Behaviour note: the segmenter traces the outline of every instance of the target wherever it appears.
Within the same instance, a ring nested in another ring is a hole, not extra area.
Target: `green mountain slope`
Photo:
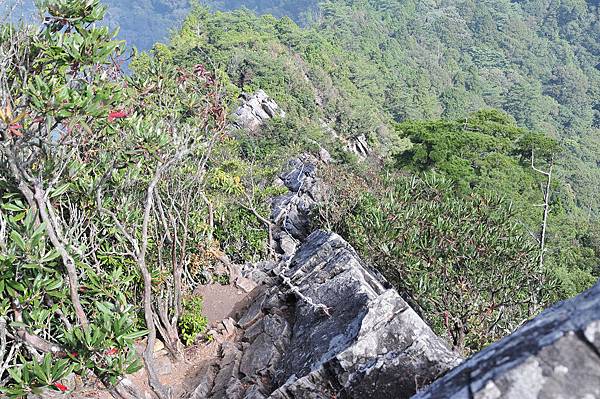
[[[267,158],[279,153],[281,159],[320,142],[341,159],[349,157],[343,149],[347,142],[360,135],[365,135],[380,162],[408,172],[436,171],[450,177],[463,191],[485,191],[508,198],[520,211],[518,220],[529,231],[535,233],[540,222],[541,176],[537,176],[529,166],[531,154],[525,137],[546,136],[557,141],[562,150],[554,153],[555,171],[550,222],[551,260],[567,279],[568,292],[575,293],[593,279],[568,272],[573,268],[582,268],[589,277],[598,262],[593,216],[597,205],[595,180],[598,173],[594,148],[598,131],[591,120],[577,119],[582,129],[572,132],[560,118],[565,113],[586,111],[592,114],[596,98],[592,85],[576,97],[583,102],[577,107],[569,107],[543,91],[542,83],[526,73],[531,67],[541,70],[550,68],[522,45],[515,43],[512,51],[520,51],[528,57],[512,59],[501,55],[507,50],[498,43],[511,43],[510,34],[498,29],[497,40],[486,43],[480,34],[463,27],[472,37],[463,43],[454,37],[453,45],[463,50],[454,50],[445,45],[434,31],[418,27],[417,23],[429,23],[424,9],[392,10],[399,15],[406,14],[404,22],[379,18],[393,11],[374,7],[367,2],[351,6],[333,2],[322,6],[322,18],[312,27],[301,28],[288,18],[261,17],[247,11],[213,13],[200,6],[185,21],[182,29],[168,44],[155,46],[155,61],[176,67],[190,67],[198,63],[215,65],[228,78],[231,97],[236,98],[240,93],[265,89],[288,113],[288,118],[268,125],[263,135],[253,138],[253,148]],[[504,66],[484,63],[473,56],[486,45],[493,49]],[[490,107],[511,110],[515,120],[490,114],[482,119],[474,111]],[[418,145],[426,141],[431,148],[426,166],[419,165]],[[554,44],[530,31],[522,40],[552,48]],[[152,58],[146,54],[133,63],[133,70],[142,71]],[[407,163],[392,160],[406,158],[409,139],[417,156]],[[394,129],[396,122],[413,119],[434,119],[423,124],[406,122]],[[487,131],[487,119],[501,126],[484,135],[471,133]],[[596,74],[573,63],[571,67],[580,73],[589,72],[592,80]],[[513,133],[517,126],[530,129],[523,133]],[[539,89],[538,93],[522,88],[528,85]],[[527,71],[519,65],[529,59]],[[515,12],[508,10],[506,15],[517,18]],[[548,104],[552,105],[552,113],[543,107]],[[464,71],[459,63],[470,63]],[[403,33],[392,33],[391,26]],[[446,10],[439,18],[452,14]]]
[[[551,238],[562,243],[554,252],[562,267],[585,263],[587,271],[597,260],[593,227],[600,211],[600,168],[600,27],[599,4],[593,1],[571,0],[538,0],[520,1],[498,0],[423,1],[409,0],[251,1],[224,0],[210,2],[210,7],[227,9],[243,6],[251,10],[289,16],[305,25],[302,29],[288,18],[258,17],[251,12],[215,13],[201,7],[187,18],[181,31],[175,32],[167,45],[156,45],[153,55],[174,67],[213,62],[228,80],[231,99],[243,91],[265,90],[281,104],[291,117],[267,127],[269,137],[254,147],[253,151],[290,153],[279,148],[291,145],[298,149],[317,144],[329,146],[340,159],[348,156],[342,149],[349,140],[364,134],[383,164],[407,147],[407,138],[395,133],[395,123],[413,120],[448,120],[464,120],[467,127],[473,112],[487,108],[503,109],[521,126],[556,139],[563,149],[555,158],[558,181],[554,197],[554,225],[562,228],[551,232]],[[189,8],[184,0],[141,0],[134,2],[109,0],[108,23],[121,25],[121,34],[146,49],[185,16]],[[535,214],[534,198],[541,200],[540,192],[523,196],[514,184],[502,184],[507,176],[500,176],[495,192],[517,201],[527,197],[521,208],[534,207],[528,214]],[[473,153],[448,162],[478,171],[480,153]],[[433,162],[427,170],[444,170],[444,165]],[[143,56],[136,61],[138,67],[148,61]]]
[[[107,386],[142,367],[135,341],[148,334],[143,358],[151,370],[157,337],[173,355],[203,335],[207,327],[195,289],[205,282],[229,283],[234,266],[275,259],[286,249],[272,237],[286,232],[291,218],[341,233],[455,349],[468,354],[509,333],[550,304],[582,291],[600,277],[600,230],[597,225],[598,129],[598,5],[584,2],[432,1],[328,1],[306,16],[305,28],[287,17],[259,16],[247,9],[220,13],[196,4],[170,39],[134,56],[127,74],[115,66],[122,49],[101,21],[104,13],[97,0],[55,0],[42,10],[47,22],[34,25],[0,23],[0,130],[3,142],[0,153],[0,319],[6,320],[8,349],[0,363],[15,365],[0,373],[0,392],[16,399],[40,388],[71,389],[60,382],[73,372],[86,376],[93,372]],[[114,6],[111,24],[139,13],[123,31],[148,33],[146,40],[186,12],[182,2],[144,2]],[[296,214],[288,213],[281,225],[270,222],[272,199],[287,192],[279,176],[288,159],[304,153],[301,172],[324,181],[316,195],[299,183]],[[257,101],[253,112],[268,115],[258,129],[240,127],[232,111],[262,89],[286,112],[285,116]],[[301,19],[298,7],[271,9]],[[44,355],[42,368],[36,351],[53,352],[60,347],[60,356]],[[363,152],[351,152],[359,139]]]
[[[318,35],[352,55],[345,76],[394,120],[430,118],[459,118],[484,107],[503,109],[523,125],[559,139],[566,149],[560,160],[559,174],[569,183],[578,207],[595,216],[600,209],[600,189],[596,183],[599,177],[600,149],[600,21],[598,4],[591,1],[566,1],[532,0],[528,1],[486,0],[437,1],[361,0],[335,0],[314,2],[220,0],[209,2],[210,6],[225,10],[243,7],[262,13],[272,13],[277,16],[287,15],[308,25],[307,35]],[[123,36],[142,48],[149,48],[154,41],[165,37],[170,27],[183,18],[188,9],[185,0],[141,0],[136,2],[109,0],[109,20],[121,26]]]

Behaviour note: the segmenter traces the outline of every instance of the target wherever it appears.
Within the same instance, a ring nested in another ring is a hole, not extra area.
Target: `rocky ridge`
[[[311,234],[311,212],[324,197],[324,188],[317,176],[318,159],[305,155],[290,162],[287,171],[281,175],[281,182],[290,192],[273,200],[274,236],[282,261],[269,270],[272,285],[263,291],[250,309],[240,320],[240,327],[248,328],[242,340],[240,368],[237,375],[249,389],[231,397],[264,398],[403,398],[422,388],[414,399],[454,398],[458,399],[539,398],[600,398],[600,283],[584,294],[552,307],[506,338],[490,346],[463,363],[444,344],[374,270],[363,264],[353,249],[337,235],[318,231]],[[345,149],[361,158],[368,157],[370,149],[364,135],[347,143]],[[260,349],[265,342],[270,342],[274,351],[265,365]],[[426,386],[453,366],[457,366],[431,385]],[[245,325],[249,320],[256,320],[257,324]],[[256,329],[263,333],[254,336]]]
[[[250,305],[233,319],[237,340],[222,343],[220,361],[205,367],[205,377],[190,397],[195,399],[206,398],[348,398],[383,397],[408,398],[419,389],[460,363],[461,358],[447,346],[385,281],[379,274],[362,262],[352,247],[336,234],[319,231],[309,233],[311,211],[323,195],[323,187],[316,175],[318,160],[308,155],[290,161],[288,170],[279,177],[290,193],[273,200],[274,238],[281,256],[279,262],[262,262],[260,272],[246,270],[247,276],[262,276]]]
[[[325,197],[325,188],[317,175],[319,164],[333,161],[328,153],[322,148],[319,157],[304,155],[291,161],[277,182],[289,192],[272,200],[271,233],[278,260],[245,266],[242,278],[252,282],[249,306],[224,322],[216,336],[221,342],[217,360],[205,366],[190,398],[306,399],[355,398],[408,398],[416,392],[415,399],[453,398],[475,399],[522,398],[600,398],[600,285],[572,300],[556,305],[508,337],[482,351],[465,362],[445,344],[375,270],[364,264],[351,246],[336,234],[311,230],[311,214]],[[253,131],[278,112],[278,106],[261,91],[251,97],[236,111],[237,126]],[[344,149],[363,159],[369,156],[370,149],[364,135],[348,142]]]
[[[259,131],[262,126],[269,120],[278,117],[284,118],[286,114],[273,99],[268,96],[263,90],[259,90],[253,94],[244,93],[240,97],[241,101],[240,105],[233,114],[234,121],[231,126],[236,129],[243,129],[252,133]],[[323,121],[322,128],[334,138],[341,140],[345,143],[343,147],[346,151],[352,154],[363,160],[367,158],[372,152],[366,136],[363,134],[345,141]]]

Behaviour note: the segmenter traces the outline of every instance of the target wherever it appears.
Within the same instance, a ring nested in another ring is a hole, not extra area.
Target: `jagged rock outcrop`
[[[291,341],[281,362],[279,381],[287,380],[270,396],[274,398],[317,398],[344,397],[359,398],[408,397],[417,387],[428,383],[461,361],[400,297],[396,291],[381,283],[381,277],[362,262],[352,247],[336,234],[317,231],[308,238],[282,274],[284,279],[297,288]],[[323,305],[328,309],[324,310],[314,305]]]
[[[318,231],[310,235],[290,261],[281,263],[272,271],[273,285],[261,288],[251,306],[239,316],[237,323],[243,334],[240,342],[225,345],[215,379],[204,387],[198,387],[197,392],[209,392],[207,398],[276,398],[280,399],[301,398],[408,398],[420,387],[427,384],[459,363],[461,359],[445,345],[395,291],[382,283],[378,274],[362,263],[353,248],[336,234]]]
[[[280,175],[281,184],[288,188],[289,193],[273,200],[272,208],[273,232],[281,256],[279,262],[261,262],[255,270],[244,269],[245,276],[259,277],[262,284],[251,295],[255,298],[236,318],[239,340],[223,344],[220,362],[207,368],[210,372],[197,389],[195,398],[297,399],[366,398],[408,398],[418,389],[460,363],[461,358],[448,347],[386,282],[377,272],[364,264],[351,246],[336,234],[319,231],[309,234],[311,212],[323,197],[325,188],[315,173],[320,160],[308,154],[289,162],[287,170]]]
[[[311,213],[324,197],[325,190],[322,183],[317,177],[316,173],[319,160],[310,155],[303,155],[289,162],[285,171],[280,176],[281,184],[288,188],[288,193],[273,199],[271,218],[275,225],[273,233],[274,239],[278,244],[279,253],[290,256],[295,253],[299,240],[303,240],[310,234],[311,218]]]
[[[263,90],[259,90],[253,95],[246,94],[242,95],[243,102],[234,113],[235,119],[233,126],[237,128],[245,129],[251,131],[255,131],[261,127],[266,121],[277,116],[281,117],[285,117],[285,112],[281,110],[276,102],[267,96],[267,95]]]
[[[570,300],[558,304],[544,312],[511,335],[481,351],[415,397],[415,399],[453,398],[458,399],[484,399],[513,398],[517,399],[584,398],[589,399],[600,398],[600,283],[590,290]]]
[[[345,149],[350,152],[362,159],[367,158],[370,153],[371,153],[371,149],[364,134],[354,138],[345,146]]]

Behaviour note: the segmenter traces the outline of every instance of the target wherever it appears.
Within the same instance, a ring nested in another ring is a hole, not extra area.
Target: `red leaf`
[[[106,355],[111,356],[113,356],[117,354],[118,353],[118,349],[114,348],[112,348],[106,351]]]
[[[66,392],[68,389],[68,387],[58,382],[55,382],[53,385],[62,392]]]
[[[109,122],[113,122],[116,119],[120,119],[128,117],[128,115],[126,112],[122,111],[113,111],[109,113],[108,120]]]
[[[14,136],[18,136],[19,137],[23,136],[23,135],[22,131],[21,133],[22,125],[18,123],[14,124],[9,125],[8,129],[10,133]]]

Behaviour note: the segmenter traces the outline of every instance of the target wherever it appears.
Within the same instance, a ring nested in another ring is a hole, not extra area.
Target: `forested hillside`
[[[346,49],[364,56],[364,63],[378,72],[361,67],[357,82],[389,111],[396,120],[438,117],[457,118],[485,106],[502,109],[516,118],[519,123],[559,139],[566,146],[561,162],[561,172],[575,192],[578,205],[583,209],[597,212],[598,144],[600,121],[598,111],[600,70],[596,69],[600,55],[597,43],[600,36],[597,5],[583,2],[555,2],[535,1],[518,3],[506,1],[482,1],[440,2],[434,5],[424,2],[365,1],[361,2],[329,2],[322,5],[322,16],[316,24]]]
[[[518,274],[534,276],[542,271],[547,277],[537,277],[541,297],[557,299],[574,295],[595,282],[599,257],[598,234],[593,212],[581,205],[581,190],[596,190],[593,184],[575,186],[566,178],[568,161],[586,166],[592,179],[597,171],[593,162],[585,163],[567,142],[568,134],[559,126],[560,104],[543,93],[540,98],[556,105],[556,119],[540,119],[541,127],[520,118],[538,112],[525,102],[527,96],[510,96],[508,82],[527,82],[533,79],[519,69],[520,59],[506,57],[503,66],[474,65],[462,71],[458,62],[474,62],[467,49],[452,51],[437,41],[440,53],[436,62],[424,58],[434,57],[433,49],[419,51],[419,41],[399,39],[417,37],[412,23],[405,22],[403,34],[390,34],[389,28],[403,25],[377,17],[388,11],[362,3],[354,8],[331,3],[323,6],[319,24],[303,29],[288,18],[260,17],[249,11],[217,12],[199,6],[186,18],[182,28],[168,43],[155,45],[153,53],[140,56],[130,64],[135,73],[146,73],[154,61],[172,68],[188,68],[199,63],[214,65],[223,72],[230,98],[264,89],[288,112],[285,119],[270,121],[259,135],[238,134],[239,162],[261,168],[284,161],[292,154],[323,146],[351,170],[345,179],[353,183],[349,186],[335,178],[329,184],[339,189],[324,223],[336,231],[347,232],[346,236],[382,269],[403,263],[413,251],[409,246],[390,253],[395,227],[380,223],[385,213],[401,212],[385,202],[354,209],[367,195],[385,199],[380,190],[400,183],[378,183],[374,175],[411,173],[421,176],[433,173],[446,180],[459,209],[475,209],[469,201],[489,201],[500,196],[505,200],[465,224],[469,225],[480,217],[509,221],[509,226],[498,227],[500,242],[517,237],[526,248],[505,248],[511,255],[487,253],[492,264],[497,257],[514,256],[524,251],[530,255],[521,260]],[[422,281],[414,286],[404,284],[409,274],[419,275],[418,270],[403,271],[394,266],[386,276],[399,282],[399,288],[417,297],[419,288],[430,294],[436,289]],[[361,161],[344,149],[360,135],[365,135],[373,151],[369,160]],[[433,246],[457,233],[455,225],[426,234]],[[532,269],[538,256],[527,245],[539,246],[544,235],[543,268]],[[474,268],[481,268],[485,257],[464,247],[459,258],[474,256]],[[505,101],[523,113],[511,116],[488,108],[504,108]],[[590,122],[585,134],[572,136],[569,140],[592,140],[595,131]],[[384,246],[377,249],[362,240],[382,234]],[[527,292],[527,284],[515,282],[506,293]],[[235,258],[240,256],[238,244],[223,249]],[[440,262],[452,262],[452,251],[440,255]],[[244,181],[243,168],[228,172]],[[511,208],[503,218],[494,213],[506,206]],[[416,20],[424,11],[416,9],[407,15]],[[480,338],[468,337],[474,349],[481,344]],[[424,252],[417,265],[431,262]],[[430,317],[439,317],[439,309],[428,309]],[[549,43],[531,32],[530,40]],[[508,42],[507,34],[498,29],[497,36]],[[468,292],[483,289],[474,281]],[[588,107],[596,99],[590,88]],[[437,217],[435,213],[422,215],[425,220]],[[472,38],[472,46],[481,46],[479,39]],[[434,34],[423,28],[419,33],[425,36]],[[412,196],[409,186],[402,195]],[[230,240],[223,230],[219,237]],[[553,172],[549,181],[543,173]],[[491,77],[505,76],[495,82]]]
[[[173,356],[205,336],[206,324],[195,289],[205,283],[228,284],[234,266],[281,258],[272,240],[271,199],[287,191],[278,175],[290,159],[302,154],[324,160],[316,174],[326,188],[319,204],[305,212],[313,226],[338,232],[397,289],[412,307],[457,351],[467,355],[502,337],[557,300],[568,298],[591,286],[600,275],[600,81],[600,23],[598,3],[573,0],[491,1],[334,0],[321,2],[221,1],[189,8],[184,1],[109,1],[107,10],[96,0],[52,0],[39,4],[45,22],[27,25],[5,20],[0,28],[0,133],[0,294],[0,330],[10,334],[0,336],[0,379],[5,382],[2,392],[16,398],[46,387],[64,388],[60,380],[72,373],[93,374],[108,388],[143,366],[134,346],[147,335],[143,360],[153,389],[162,397],[168,397],[154,372],[154,342],[158,337]],[[262,89],[286,114],[271,113],[254,129],[240,123],[234,111]],[[146,50],[130,56],[107,25],[122,25],[121,33]],[[161,42],[152,42],[179,18],[182,26]],[[242,5],[249,9],[219,11]]]
[[[448,1],[432,2],[387,0],[383,1],[305,1],[301,2],[220,0],[206,3],[212,7],[229,10],[241,7],[278,16],[288,15],[297,21],[303,21],[314,34],[352,54],[345,76],[395,121],[418,118],[459,118],[484,107],[503,109],[524,126],[557,138],[565,148],[559,160],[559,172],[575,195],[576,206],[586,215],[597,216],[600,209],[600,189],[595,182],[599,179],[600,99],[600,13],[598,4],[592,1],[556,1],[542,0],[520,1]],[[148,1],[126,2],[111,0],[108,19],[121,27],[123,37],[144,49],[150,48],[154,41],[164,38],[168,29],[182,19],[189,9],[186,1]]]

